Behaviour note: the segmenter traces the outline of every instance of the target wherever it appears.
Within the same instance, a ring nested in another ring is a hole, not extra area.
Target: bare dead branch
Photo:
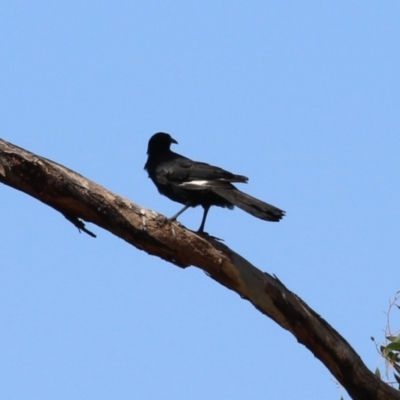
[[[30,195],[60,212],[79,228],[88,232],[81,220],[96,224],[128,242],[137,248],[181,267],[195,266],[205,271],[210,277],[250,302],[261,312],[289,331],[319,359],[342,385],[353,399],[368,400],[400,399],[400,393],[386,384],[369,371],[358,355],[345,339],[294,293],[288,290],[277,278],[259,270],[242,257],[226,246],[211,237],[201,236],[169,220],[164,216],[139,206],[126,199],[119,196],[63,166],[45,158],[38,156],[0,139],[0,182]]]

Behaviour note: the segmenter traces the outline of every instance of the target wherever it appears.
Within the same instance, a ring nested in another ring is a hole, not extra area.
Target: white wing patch
[[[194,181],[184,182],[179,185],[184,187],[187,186],[208,186],[210,185],[210,181],[202,180],[192,180]]]

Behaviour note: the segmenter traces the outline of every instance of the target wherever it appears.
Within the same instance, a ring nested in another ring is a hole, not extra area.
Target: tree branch
[[[238,254],[212,237],[202,236],[186,229],[177,223],[169,221],[165,216],[139,206],[111,192],[71,170],[46,158],[40,157],[0,139],[0,182],[30,195],[61,213],[78,228],[91,235],[81,220],[95,224],[107,230],[141,250],[159,257],[180,267],[195,266],[205,271],[210,277],[250,302],[261,312],[292,333],[300,343],[304,345],[323,363],[354,399],[367,400],[400,399],[400,393],[383,382],[370,371],[347,341],[324,320],[296,295],[287,289],[277,278],[259,270]]]

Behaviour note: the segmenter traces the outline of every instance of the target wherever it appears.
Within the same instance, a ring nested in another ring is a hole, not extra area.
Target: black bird
[[[283,218],[285,212],[275,207],[238,190],[231,182],[247,183],[248,177],[233,174],[220,168],[205,163],[193,161],[170,150],[170,145],[179,143],[167,133],[160,132],[155,134],[150,138],[147,152],[148,158],[144,168],[147,172],[161,194],[176,202],[184,204],[183,208],[169,220],[174,220],[189,207],[203,206],[204,212],[202,221],[198,232],[203,232],[208,211],[211,206],[217,206],[232,209],[236,206],[256,217],[264,220],[277,222]]]

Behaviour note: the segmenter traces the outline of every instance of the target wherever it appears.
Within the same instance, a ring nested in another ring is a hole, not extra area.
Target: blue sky
[[[399,103],[400,81],[400,6],[398,2],[325,2],[205,1],[199,2],[171,1],[2,2],[0,6],[0,138],[63,164],[134,202],[170,216],[181,206],[159,195],[143,169],[148,138],[156,131],[169,132],[180,144],[173,149],[194,159],[208,162],[251,178],[242,190],[286,210],[288,216],[278,224],[266,223],[241,211],[212,208],[205,228],[259,268],[277,276],[340,332],[352,345],[371,369],[383,366],[369,337],[382,341],[388,302],[399,288],[400,187],[397,180],[400,167]],[[89,226],[98,236],[96,240],[80,233],[59,214],[30,197],[2,185],[0,219],[0,319],[0,396],[5,399],[222,399],[292,399],[315,398],[338,399],[341,392],[324,366],[292,337],[236,295],[216,283],[195,267],[182,270],[134,248],[97,227]],[[189,228],[198,229],[202,209],[190,209],[179,220]],[[400,326],[399,317],[394,314],[393,327]]]

